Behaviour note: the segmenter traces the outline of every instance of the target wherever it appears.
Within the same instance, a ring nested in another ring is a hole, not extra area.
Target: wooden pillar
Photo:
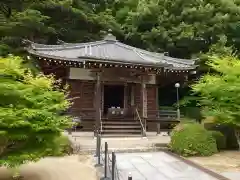
[[[160,122],[157,122],[157,135],[160,135],[161,131],[161,127],[160,129],[161,125]]]
[[[128,85],[126,82],[124,85],[124,107],[122,108],[127,108],[128,104],[128,97],[129,99],[128,94],[127,92],[129,91],[127,91],[128,89]]]
[[[95,96],[95,126],[94,135],[96,136],[98,131],[100,130],[101,122],[101,72],[96,72],[96,79]]]
[[[146,85],[144,81],[144,78],[142,78],[141,85],[141,102],[142,108],[141,113],[142,111],[142,116],[143,118],[147,118],[147,92]]]
[[[161,131],[161,127],[160,129],[161,126],[159,116],[159,93],[158,84],[156,87],[156,116],[157,124],[156,122],[157,128],[156,132],[157,130],[157,135],[160,135]]]
[[[142,121],[145,131],[143,132],[143,136],[146,136],[146,127],[147,111],[147,93],[145,80],[143,75],[142,74],[141,83],[141,109]]]
[[[131,95],[130,99],[131,99],[130,105],[133,106],[135,105],[135,92],[134,94],[135,90],[134,84],[131,84],[131,92],[130,97]]]
[[[156,86],[156,109],[158,112],[159,108],[159,89],[157,84]]]

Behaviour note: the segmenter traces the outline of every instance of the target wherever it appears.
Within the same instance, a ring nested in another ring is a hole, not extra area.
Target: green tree
[[[187,0],[189,1],[181,0],[138,0],[140,1],[132,0],[118,0],[115,5],[116,20],[123,24],[127,40],[132,44],[156,51],[169,51],[171,56],[184,57],[184,58],[189,57],[193,54],[201,52],[207,52],[210,46],[218,41],[220,35],[232,36],[237,38],[235,27],[239,24],[240,16],[240,7],[237,1],[231,0]]]
[[[70,125],[69,117],[61,114],[70,106],[70,102],[66,99],[67,95],[66,89],[60,89],[60,82],[56,82],[52,76],[46,76],[39,74],[35,76],[27,69],[23,67],[23,60],[19,57],[12,57],[0,58],[0,107],[0,165],[9,166],[17,166],[28,161],[35,161],[42,157],[46,156],[49,153],[45,150],[51,148],[55,145],[54,141],[62,135],[62,131]]]
[[[102,37],[101,31],[105,31],[111,29],[118,39],[126,43],[137,47],[160,52],[169,52],[171,56],[183,58],[189,58],[195,54],[204,53],[208,52],[210,47],[218,42],[222,36],[227,36],[226,46],[234,46],[239,52],[240,48],[240,35],[239,31],[240,23],[240,9],[239,0],[135,0],[120,0],[116,1],[110,0],[44,0],[3,0],[0,4],[0,43],[4,44],[0,53],[15,52],[18,47],[22,50],[21,40],[25,38],[40,43],[56,44],[60,40],[67,42],[82,42],[98,40]]]
[[[212,56],[208,64],[215,72],[215,73],[205,75],[195,84],[192,87],[193,92],[199,94],[199,102],[203,109],[203,115],[215,117],[216,123],[225,124],[229,125],[234,127],[236,136],[240,145],[240,136],[239,138],[240,132],[240,113],[239,115],[240,107],[240,60],[233,56],[220,57]]]
[[[88,0],[45,0],[41,1],[29,0],[19,0],[15,1],[11,0],[4,0],[0,5],[0,55],[5,55],[7,51],[18,55],[23,53],[23,46],[22,41],[26,39],[39,43],[50,44],[56,44],[61,40],[67,42],[83,42],[95,40],[99,40],[102,35],[101,31],[111,29],[118,34],[122,35],[120,30],[121,26],[117,23],[112,15],[111,10],[106,8],[111,5],[111,1],[108,2],[102,1],[101,2]]]

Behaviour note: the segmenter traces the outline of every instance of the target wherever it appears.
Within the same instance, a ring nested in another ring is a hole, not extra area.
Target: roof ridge
[[[143,56],[140,51],[139,53],[136,48],[135,50],[134,48],[134,51],[138,56],[144,60],[146,60],[145,56],[144,58]],[[154,60],[150,60],[155,63],[160,63],[160,61]],[[149,61],[149,60],[148,59],[148,61]]]
[[[143,52],[151,54],[157,54],[161,55],[164,53],[158,53],[146,50],[131,46],[120,42],[116,42],[117,45],[130,49],[134,50],[135,49],[141,52]]]
[[[70,49],[79,48],[91,45],[91,46],[94,45],[94,46],[96,45],[108,43],[106,41],[102,40],[101,41],[97,41],[84,43],[66,43],[59,45],[47,45],[43,44],[33,43],[31,45],[33,49],[42,50],[55,50]]]
[[[164,60],[166,60],[174,62],[181,64],[187,64],[190,65],[188,64],[193,65],[194,64],[196,59],[195,60],[193,59],[186,59],[176,58],[168,56],[164,56],[164,58],[163,56]]]
[[[120,42],[116,42],[117,45],[124,47],[128,49],[132,49],[139,57],[145,60],[147,60],[139,54],[139,52],[145,54],[159,58],[163,58],[163,60],[166,60],[182,64],[194,64],[195,60],[191,59],[186,59],[176,58],[164,55],[164,53],[159,53],[146,50],[134,47]]]
[[[157,57],[161,57],[156,55],[159,54],[159,55],[161,54],[145,50],[131,46],[120,42],[116,42],[115,44],[122,47],[132,50],[142,59],[145,60],[147,59],[145,58],[140,54],[143,53],[144,53],[157,56]],[[160,63],[160,61],[156,61],[154,60],[151,62]]]

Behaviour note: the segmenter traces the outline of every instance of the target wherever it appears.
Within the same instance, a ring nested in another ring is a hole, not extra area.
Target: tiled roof
[[[165,55],[161,53],[156,53],[137,48],[124,44],[116,40],[105,39],[105,40],[86,43],[66,43],[59,45],[47,45],[32,43],[29,52],[36,55],[44,57],[53,58],[64,60],[70,60],[81,61],[87,59],[92,59],[104,62],[105,61],[116,63],[144,64],[160,66],[169,67],[179,69],[192,69],[196,67],[194,65],[195,61],[193,60],[179,59],[170,57]]]

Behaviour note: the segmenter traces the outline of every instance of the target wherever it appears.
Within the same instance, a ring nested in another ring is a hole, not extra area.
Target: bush
[[[181,123],[175,127],[171,135],[170,149],[174,152],[183,156],[191,156],[195,155],[204,156],[209,156],[217,152],[217,146],[216,141],[213,137],[201,124],[193,123],[189,123],[185,124]]]
[[[72,144],[67,136],[62,136],[60,137],[55,140],[56,144],[60,145],[59,146],[60,153],[62,153],[64,155],[68,154],[72,154],[73,150],[72,148]]]
[[[216,141],[218,150],[221,150],[226,149],[226,139],[224,135],[219,131],[209,131],[213,137]]]
[[[62,156],[72,154],[73,151],[71,142],[70,141],[67,136],[62,135],[62,136],[59,137],[54,140],[53,144],[48,147],[45,151],[45,154],[48,156]]]

